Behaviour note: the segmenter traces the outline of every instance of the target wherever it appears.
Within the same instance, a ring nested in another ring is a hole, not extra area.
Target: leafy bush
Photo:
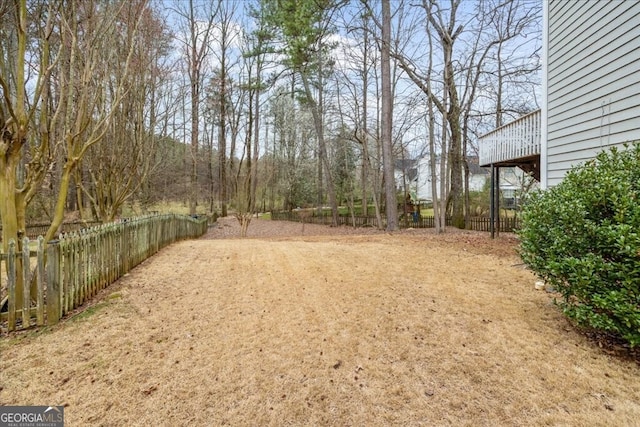
[[[520,254],[523,260],[535,273],[561,293],[563,298],[558,303],[566,315],[580,324],[620,336],[633,347],[640,345],[640,143],[636,143],[623,150],[612,149],[599,155],[593,160],[571,170],[560,184],[548,190],[535,193],[528,199],[523,214],[523,224],[519,234],[521,238]]]

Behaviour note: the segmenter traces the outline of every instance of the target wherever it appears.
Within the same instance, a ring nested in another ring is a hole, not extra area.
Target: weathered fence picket
[[[46,290],[47,312],[47,323],[50,325],[57,323],[61,317],[61,313],[63,312],[63,308],[61,299],[63,295],[61,288],[61,280],[60,276],[61,258],[60,247],[58,240],[50,241],[47,250],[47,283]]]
[[[60,225],[59,232],[62,233],[66,233],[83,229],[95,227],[102,223],[95,221],[76,221],[74,222],[66,222]],[[26,237],[29,237],[31,239],[36,239],[38,236],[46,234],[49,228],[50,224],[31,224],[26,227]],[[0,234],[0,241],[1,239],[1,232]],[[0,231],[3,229],[0,227]]]
[[[39,254],[44,254],[44,238],[40,235],[38,238],[37,254],[40,255],[37,258],[37,287],[36,308],[37,306],[36,321],[37,325],[44,325],[44,312],[45,314],[44,305],[44,294],[45,286],[44,288],[45,266],[45,257]]]
[[[30,294],[31,275],[29,245],[29,240],[26,236],[22,241],[22,265],[23,291],[22,320],[22,324],[29,328],[30,324],[30,319],[31,315],[30,310],[30,298],[23,297]]]
[[[9,242],[7,263],[8,279],[8,326],[10,330],[15,329],[16,323],[16,279],[17,279],[15,258],[16,254],[15,247],[15,241]]]
[[[36,250],[30,251],[31,243],[27,237],[21,240],[21,246],[12,240],[8,244],[8,251],[0,257],[0,299],[2,328],[10,331],[27,328],[32,325],[55,324],[66,314],[93,298],[99,291],[117,280],[136,266],[169,244],[182,239],[199,237],[206,233],[208,226],[207,218],[195,218],[170,214],[129,219],[118,223],[104,224],[88,229],[76,230],[60,235],[58,239],[50,241],[45,249],[44,239],[39,236]],[[18,286],[21,286],[23,298],[18,302]],[[6,291],[2,284],[2,276],[7,278]],[[33,257],[36,262],[32,265]]]

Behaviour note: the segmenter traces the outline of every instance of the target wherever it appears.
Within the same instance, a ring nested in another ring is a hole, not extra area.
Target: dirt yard
[[[521,265],[515,251],[516,238],[504,235],[493,242],[485,233],[453,232],[437,236],[430,230],[411,230],[390,234],[370,229],[356,230],[290,223],[253,220],[247,239],[239,239],[235,219],[221,219],[205,238],[174,244],[150,259],[105,291],[96,303],[56,326],[0,338],[0,405],[65,405],[66,426],[221,426],[637,426],[640,419],[640,367],[635,361],[610,354],[574,330],[551,302],[553,295],[534,288],[534,277]]]

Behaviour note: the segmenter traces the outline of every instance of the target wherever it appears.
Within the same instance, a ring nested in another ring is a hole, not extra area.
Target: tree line
[[[476,153],[476,136],[537,107],[541,13],[539,0],[423,0],[419,1],[323,0],[8,0],[0,3],[0,211],[3,245],[16,238],[30,220],[47,220],[52,224],[45,238],[51,240],[70,211],[85,219],[114,220],[127,202],[149,209],[162,200],[184,203],[192,214],[199,212],[235,213],[245,232],[255,212],[302,207],[329,207],[335,220],[339,206],[386,218],[387,229],[396,229],[398,192],[394,175],[397,159],[430,158],[437,230],[444,230],[444,216],[451,216],[455,225],[464,227],[469,214],[468,158]]]

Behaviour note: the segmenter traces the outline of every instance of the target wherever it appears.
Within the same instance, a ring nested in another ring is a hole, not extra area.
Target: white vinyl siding
[[[547,124],[547,156],[546,175],[548,187],[557,184],[572,166],[594,157],[599,152],[608,147],[640,139],[640,1],[582,1],[550,0],[548,7]]]

